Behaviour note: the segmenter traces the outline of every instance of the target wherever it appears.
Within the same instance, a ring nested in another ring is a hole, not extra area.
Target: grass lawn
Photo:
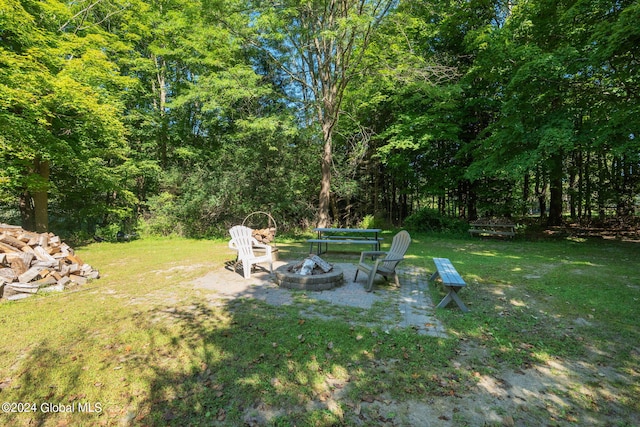
[[[190,284],[196,279],[223,266],[231,257],[226,241],[175,239],[144,239],[127,243],[98,243],[76,249],[81,258],[100,271],[103,277],[75,290],[14,302],[0,302],[0,400],[5,403],[0,418],[1,425],[75,426],[80,425],[272,425],[276,426],[387,425],[421,425],[414,419],[418,407],[431,417],[431,425],[596,425],[629,426],[640,424],[640,270],[640,243],[600,240],[565,239],[538,241],[457,238],[415,234],[405,263],[433,271],[432,257],[449,257],[469,286],[459,294],[472,311],[464,315],[454,307],[436,310],[436,317],[446,325],[450,338],[423,337],[410,330],[386,330],[369,325],[376,314],[354,309],[348,316],[370,326],[353,326],[337,318],[331,320],[303,316],[305,302],[280,308],[250,299],[214,303]],[[303,238],[279,241],[280,259],[300,259],[309,248]],[[486,403],[491,405],[492,419],[473,416],[472,407]],[[357,254],[331,253],[329,261],[357,262]],[[522,382],[534,372],[543,378],[535,385]],[[443,295],[437,286],[430,293],[436,303]],[[526,400],[529,391],[532,400],[516,405],[513,400]]]

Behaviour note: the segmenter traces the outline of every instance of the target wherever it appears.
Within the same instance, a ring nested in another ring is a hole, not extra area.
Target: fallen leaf
[[[217,420],[220,421],[224,421],[226,418],[226,411],[222,408],[220,408],[217,415]]]

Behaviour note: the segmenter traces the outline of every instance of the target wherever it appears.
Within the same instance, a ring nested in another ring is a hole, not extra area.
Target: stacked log
[[[275,236],[276,229],[272,227],[271,228],[257,229],[252,232],[253,237],[260,243],[269,244],[274,240]]]
[[[9,300],[14,300],[31,296],[39,292],[52,291],[60,291],[73,286],[86,284],[89,279],[99,278],[99,272],[83,261],[75,254],[74,250],[65,243],[57,236],[51,233],[36,233],[27,231],[18,226],[0,224],[0,297]]]

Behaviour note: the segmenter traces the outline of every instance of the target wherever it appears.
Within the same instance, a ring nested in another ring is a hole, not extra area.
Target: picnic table
[[[487,235],[514,237],[516,225],[511,223],[471,223],[470,226],[469,233],[472,235],[480,235],[489,236]]]
[[[317,254],[319,255],[328,251],[329,244],[371,245],[374,251],[380,251],[380,241],[384,240],[377,235],[383,230],[379,229],[345,228],[325,228],[321,227],[312,229],[317,233],[317,238],[307,240],[310,245],[310,253],[313,253],[313,246],[317,244]]]

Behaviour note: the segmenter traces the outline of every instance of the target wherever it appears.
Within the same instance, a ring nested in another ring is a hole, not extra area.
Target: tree
[[[637,30],[630,24],[638,14],[633,2],[621,2],[611,9],[608,5],[584,1],[559,2],[537,0],[518,3],[502,26],[477,34],[474,42],[480,53],[469,76],[478,88],[483,87],[484,98],[499,107],[495,119],[489,122],[478,140],[474,163],[467,174],[474,177],[503,177],[514,183],[520,181],[523,188],[522,195],[528,194],[529,176],[535,176],[535,187],[539,197],[540,212],[550,226],[562,223],[565,194],[569,195],[572,216],[580,215],[581,209],[590,214],[592,199],[597,198],[601,215],[605,216],[605,206],[616,203],[619,211],[629,212],[635,179],[637,148],[631,149],[637,125],[637,56]],[[548,200],[549,214],[544,216]]]
[[[27,228],[45,232],[49,227],[50,195],[54,195],[57,203],[65,210],[64,199],[77,191],[85,194],[82,207],[74,206],[75,211],[92,206],[92,202],[119,191],[118,166],[125,162],[126,148],[123,125],[119,118],[121,108],[119,91],[125,84],[105,52],[108,41],[99,33],[60,30],[73,14],[63,3],[52,1],[47,4],[1,0],[0,5],[0,18],[3,30],[0,42],[0,134],[3,195],[5,200],[16,202],[20,209],[23,225]],[[98,190],[95,194],[88,193],[93,189]]]
[[[251,43],[262,51],[283,74],[288,81],[289,94],[296,101],[313,109],[322,134],[321,176],[317,225],[326,226],[330,221],[331,174],[333,157],[333,136],[340,114],[344,93],[363,58],[376,29],[396,4],[395,0],[288,0],[275,4],[271,1],[247,1],[247,7],[253,32],[247,35]]]

